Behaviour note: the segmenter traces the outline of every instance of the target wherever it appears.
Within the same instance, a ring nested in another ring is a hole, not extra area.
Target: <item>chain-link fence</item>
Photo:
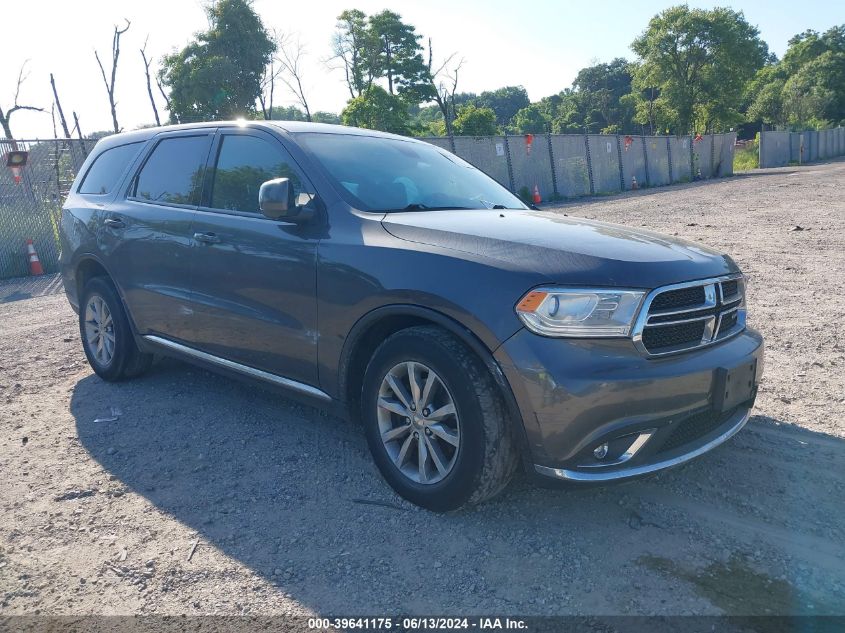
[[[761,131],[759,142],[759,167],[777,167],[792,164],[799,164],[832,158],[845,155],[845,127],[838,127],[829,129],[797,132],[783,131]]]
[[[651,186],[660,186],[694,180],[727,176],[733,174],[733,151],[737,135],[730,133],[691,137],[612,135],[517,135],[486,137],[431,137],[422,139],[454,152],[459,156],[490,175],[506,187],[528,200],[550,201],[592,194],[605,194]]]
[[[57,271],[59,254],[58,227],[61,205],[78,171],[95,142],[75,139],[0,141],[0,260],[0,279],[25,276],[30,273],[26,241],[31,238],[46,273]],[[28,151],[26,165],[16,173],[6,165],[6,157],[10,151]]]

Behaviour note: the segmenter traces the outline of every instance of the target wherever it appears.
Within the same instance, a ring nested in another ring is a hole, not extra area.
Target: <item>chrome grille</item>
[[[656,289],[648,294],[634,328],[633,339],[638,348],[648,356],[659,356],[686,351],[713,344],[737,334],[745,328],[744,280],[740,274],[667,286]]]

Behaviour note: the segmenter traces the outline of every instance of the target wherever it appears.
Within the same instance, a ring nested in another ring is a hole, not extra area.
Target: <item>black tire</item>
[[[79,329],[84,351],[88,361],[95,373],[104,380],[114,382],[136,377],[147,371],[152,363],[153,355],[141,352],[137,346],[122,301],[110,280],[104,277],[94,277],[86,283],[81,295],[79,315]],[[100,362],[90,344],[86,332],[86,308],[95,297],[102,298],[111,314],[112,322],[111,326],[115,341],[113,354],[109,362]]]
[[[376,350],[366,370],[363,386],[361,417],[369,447],[378,468],[391,487],[402,497],[415,504],[433,511],[444,512],[490,499],[504,489],[512,477],[518,462],[518,451],[503,399],[488,369],[465,345],[443,329],[431,326],[418,326],[397,332],[386,339]],[[442,381],[452,398],[460,421],[460,445],[451,471],[437,483],[424,484],[414,481],[401,472],[390,456],[382,440],[377,415],[379,391],[387,373],[398,364],[409,361],[421,363],[433,370]]]

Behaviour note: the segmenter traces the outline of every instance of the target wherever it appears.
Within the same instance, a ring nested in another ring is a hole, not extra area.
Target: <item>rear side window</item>
[[[216,209],[260,213],[258,199],[259,189],[264,182],[277,178],[289,178],[297,202],[303,190],[302,182],[292,167],[292,159],[284,148],[277,143],[271,143],[263,139],[246,135],[224,135],[222,140],[215,168],[210,207]]]
[[[119,179],[130,163],[137,155],[143,143],[132,143],[108,149],[104,151],[96,158],[86,174],[78,189],[78,193],[101,195],[110,193],[117,184]]]
[[[208,135],[167,138],[157,144],[136,178],[133,196],[139,199],[173,204],[194,205],[198,204],[202,187],[203,174],[209,141]]]

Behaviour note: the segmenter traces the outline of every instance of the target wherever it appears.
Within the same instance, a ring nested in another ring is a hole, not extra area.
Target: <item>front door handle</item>
[[[194,233],[193,237],[197,241],[206,244],[216,244],[221,242],[220,238],[216,234],[212,233]]]
[[[111,228],[118,229],[125,228],[125,222],[119,218],[113,217],[109,217],[104,220],[105,225]]]

